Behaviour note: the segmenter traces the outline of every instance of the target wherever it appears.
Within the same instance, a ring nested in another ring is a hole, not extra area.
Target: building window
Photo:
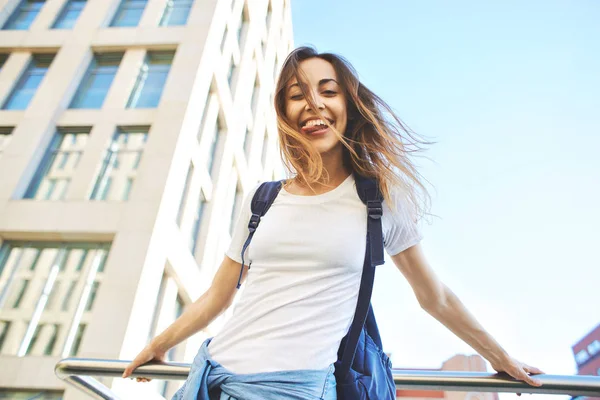
[[[47,324],[40,323],[36,327],[32,337],[25,351],[25,355],[53,355],[54,353],[56,343],[60,328],[60,324]]]
[[[174,52],[149,52],[146,57],[138,75],[134,88],[127,104],[127,108],[150,108],[157,107],[169,72],[174,55]]]
[[[211,140],[208,157],[208,163],[207,167],[210,175],[214,177],[215,171],[215,166],[216,152],[219,140],[224,128],[220,118],[218,116],[215,124],[215,128],[212,135]]]
[[[251,147],[252,143],[252,133],[248,127],[246,127],[246,128],[243,139],[242,140],[242,147],[246,156],[246,159],[249,160]]]
[[[9,54],[4,53],[0,53],[0,72],[8,58]]]
[[[187,21],[193,2],[193,0],[167,0],[167,1],[163,15],[159,24],[161,26],[170,26],[185,25]]]
[[[0,399],[24,399],[47,400],[63,400],[64,396],[64,393],[55,391],[25,390],[0,389]]]
[[[54,136],[23,198],[30,199],[53,200],[63,200],[66,193],[71,179],[74,174],[79,162],[87,141],[89,132],[89,128],[60,128]]]
[[[12,132],[13,128],[11,127],[0,127],[0,158],[1,160],[3,154],[9,143],[12,137]]]
[[[226,42],[229,30],[228,26],[226,24],[225,28],[221,41],[220,47],[222,54],[224,51]]]
[[[267,167],[266,166],[267,159],[269,148],[269,140],[268,131],[265,129],[264,137],[262,146],[262,154],[261,159],[263,168]]]
[[[141,18],[147,3],[147,0],[122,0],[118,10],[110,25],[112,27],[133,27],[137,26]]]
[[[584,349],[580,351],[574,356],[578,365],[581,365],[588,361],[590,357],[589,356],[589,355],[585,349]]]
[[[73,342],[71,349],[69,353],[69,356],[73,357],[78,355],[81,343],[84,333],[86,326],[86,324],[79,324],[77,328],[76,335]]]
[[[104,54],[96,54],[87,71],[69,108],[82,109],[98,109],[102,107],[103,102],[116,74],[123,55],[122,53],[106,53]]]
[[[235,67],[236,67],[235,62],[233,58],[233,56],[232,54],[229,58],[229,64],[228,66],[227,79],[231,90],[232,84],[232,83]]]
[[[10,327],[10,321],[0,321],[0,354],[3,354],[3,347],[5,340],[8,335],[8,334]]]
[[[21,356],[30,355],[68,356],[76,349],[81,338],[80,326],[89,322],[91,315],[90,310],[103,280],[103,268],[108,252],[109,245],[98,243],[83,243],[5,242],[0,249],[0,354]],[[57,307],[62,302],[67,307]],[[14,326],[24,328],[10,329]]]
[[[178,226],[181,227],[183,217],[186,206],[190,188],[191,183],[194,173],[194,165],[190,162],[188,170],[186,176],[184,187],[181,198],[177,215],[176,220]]]
[[[271,1],[269,0],[268,2],[268,6],[267,11],[265,16],[265,20],[266,32],[263,37],[261,45],[263,57],[265,56],[267,48],[269,34],[272,21],[273,12],[272,7]]]
[[[194,219],[193,221],[189,239],[188,244],[191,251],[194,255],[197,244],[199,234],[201,225],[203,212],[206,202],[204,195],[201,190],[195,209]]]
[[[31,100],[35,94],[45,75],[54,57],[54,54],[40,54],[38,55],[34,55],[27,68],[19,80],[2,108],[8,110],[25,110],[28,106]]]
[[[239,215],[243,201],[243,192],[237,178],[237,176],[235,182],[236,187],[236,191],[235,191],[233,204],[231,209],[229,231],[232,236],[234,227]]]
[[[60,13],[59,16],[52,27],[54,29],[72,29],[86,4],[87,0],[69,0],[67,4],[63,8]]]
[[[175,280],[167,274],[164,274],[162,278],[154,306],[154,310],[149,335],[150,338],[155,336],[161,332],[174,322],[182,313],[185,307],[185,303],[180,294],[179,288]],[[172,360],[173,355],[177,350],[173,350],[167,353],[167,361]],[[184,341],[173,349],[178,349],[186,346]]]
[[[8,20],[3,29],[6,30],[27,30],[30,26],[40,11],[46,0],[22,0]]]
[[[249,22],[248,10],[244,4],[237,31],[237,37],[238,45],[241,52],[242,47],[243,49],[244,42],[243,37],[244,39],[248,30]]]
[[[119,127],[117,131],[114,135],[108,148],[90,197],[93,200],[111,200],[124,201],[128,199],[130,191],[136,176],[139,165],[147,139],[148,127]]]
[[[594,340],[593,342],[588,345],[587,350],[589,354],[593,357],[594,356],[600,352],[600,341],[598,340]]]

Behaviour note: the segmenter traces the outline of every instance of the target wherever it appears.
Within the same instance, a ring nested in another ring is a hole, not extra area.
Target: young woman
[[[244,268],[245,288],[231,317],[220,332],[201,347],[185,384],[173,399],[222,399],[336,399],[333,364],[337,359],[337,350],[351,323],[356,305],[365,251],[366,213],[355,189],[353,172],[376,179],[385,198],[382,223],[386,251],[410,284],[421,306],[489,361],[494,369],[535,386],[541,383],[530,375],[543,372],[514,359],[485,331],[448,287],[437,278],[421,250],[421,235],[415,221],[425,213],[427,193],[408,155],[424,144],[408,131],[385,103],[362,84],[347,60],[332,54],[318,54],[314,49],[303,47],[293,51],[284,63],[276,89],[276,109],[282,158],[294,176],[287,180],[267,214],[263,218],[244,258],[253,262],[250,271]],[[231,305],[242,266],[241,250],[248,233],[250,201],[256,189],[247,196],[229,248],[209,290],[195,302],[167,329],[151,341],[125,370],[123,377],[129,377],[135,368],[151,360],[163,360],[167,350],[204,328]]]

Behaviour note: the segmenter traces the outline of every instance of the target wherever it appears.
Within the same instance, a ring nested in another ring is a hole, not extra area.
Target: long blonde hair
[[[327,184],[329,178],[325,169],[319,152],[312,146],[310,141],[296,130],[286,116],[286,87],[293,77],[299,82],[307,81],[299,66],[302,61],[312,58],[319,58],[331,63],[337,75],[338,81],[347,98],[348,119],[346,131],[339,133],[324,117],[323,119],[338,136],[344,147],[343,156],[344,165],[354,172],[366,177],[375,178],[385,199],[391,204],[391,189],[397,186],[403,191],[407,200],[414,206],[416,215],[422,216],[428,212],[430,198],[422,177],[411,159],[418,152],[423,150],[425,145],[432,144],[421,139],[407,127],[385,102],[361,83],[355,70],[347,60],[338,55],[330,53],[319,53],[311,47],[299,47],[291,52],[285,60],[276,85],[275,101],[281,158],[288,171],[296,174],[294,178],[299,184],[310,186],[314,183]],[[303,85],[299,85],[304,97],[315,112],[323,117],[310,94]]]

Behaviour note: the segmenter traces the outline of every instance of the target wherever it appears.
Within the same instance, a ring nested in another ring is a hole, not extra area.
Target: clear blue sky
[[[347,57],[368,87],[385,99],[412,129],[436,142],[426,154],[431,160],[421,160],[422,172],[432,185],[433,213],[439,216],[423,226],[425,250],[435,270],[483,324],[513,356],[553,374],[575,374],[571,346],[600,322],[600,71],[600,4],[597,0],[463,1],[338,1],[292,0],[295,45],[312,44],[320,51],[332,51]],[[438,368],[442,361],[457,353],[472,353],[471,349],[418,307],[410,288],[391,262],[379,269],[374,301],[386,350],[392,352],[395,367]]]

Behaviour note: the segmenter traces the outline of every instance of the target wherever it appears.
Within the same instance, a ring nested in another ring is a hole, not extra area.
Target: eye
[[[303,96],[302,94],[297,94],[290,96],[290,99],[293,100],[300,100],[304,97]]]
[[[333,96],[337,94],[337,92],[333,90],[325,90],[323,93],[326,95]]]

